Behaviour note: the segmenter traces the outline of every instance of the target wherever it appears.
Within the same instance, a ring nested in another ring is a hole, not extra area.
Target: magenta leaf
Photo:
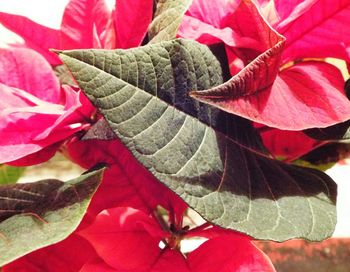
[[[39,54],[31,49],[21,48],[12,48],[8,49],[0,49],[0,83],[13,87],[24,90],[34,96],[45,101],[55,103],[60,103],[61,99],[60,88],[58,80],[47,61]]]
[[[281,0],[257,0],[264,16],[268,21],[275,29],[278,25],[287,23],[283,21],[287,20],[289,22],[293,21],[307,11],[314,2],[315,4],[315,0],[291,0],[287,1]]]
[[[260,55],[275,46],[284,39],[269,26],[261,15],[253,2],[249,0],[243,1],[209,1],[211,2],[194,1],[185,15],[179,30],[178,35],[185,38],[194,39],[202,43],[209,44],[216,43],[221,41],[225,43],[231,74],[233,75],[239,72],[244,66],[248,64]]]
[[[2,93],[2,97],[6,98],[0,105],[2,112],[0,116],[1,121],[0,132],[0,163],[10,162],[34,153],[63,140],[82,129],[90,117],[93,111],[92,104],[80,102],[85,99],[80,92],[76,92],[67,86],[65,93],[66,95],[64,104],[57,104],[44,101],[22,90],[10,87],[0,84],[0,88]],[[49,152],[44,155],[45,160],[49,158],[53,155],[52,150],[46,150]],[[31,162],[33,163],[37,163],[37,158]],[[26,160],[25,165],[31,163]],[[20,132],[21,137],[17,137]]]
[[[129,48],[139,46],[147,33],[148,27],[152,20],[153,8],[153,0],[139,0],[133,1],[131,6],[130,1],[124,0],[117,0],[116,3],[115,21],[116,35],[116,44],[117,48]]]
[[[343,26],[350,25],[350,2],[347,0],[326,0],[314,1],[308,0],[301,3],[296,7],[290,16],[276,26],[276,30],[286,37],[286,47],[283,56],[284,61],[303,58],[318,58],[331,57],[349,60],[346,56],[346,49],[350,42],[350,29]],[[283,7],[288,6],[288,4],[284,4]]]
[[[52,157],[59,146],[56,144],[82,129],[89,121],[94,109],[83,93],[68,86],[60,87],[58,80],[51,67],[41,55],[31,49],[21,48],[11,48],[9,49],[0,49],[0,86],[2,98],[0,105],[1,112],[0,117],[1,122],[0,129],[0,163],[10,162],[14,165],[28,165],[42,162]],[[28,157],[26,156],[41,151],[35,155]]]
[[[48,49],[53,48],[59,48],[59,31],[39,24],[27,18],[22,16],[16,15],[0,12],[0,23],[10,30],[14,32],[23,38],[26,44],[26,46],[35,50],[42,54],[51,65],[57,65],[62,63],[57,56],[53,53],[49,52]]]
[[[260,35],[254,30],[254,34],[242,36],[242,32],[245,34],[253,29],[246,25],[248,18],[255,20],[254,16],[245,16],[236,20],[237,11],[244,9],[247,12],[252,11],[247,7],[252,4],[244,0],[239,6],[238,1],[204,1],[194,0],[184,16],[177,35],[180,37],[197,40],[202,43],[209,44],[217,43],[221,41],[227,45],[233,47],[245,47],[255,49],[264,50],[258,40]]]
[[[61,36],[61,48],[69,49],[80,48],[101,48],[102,46],[101,42],[103,34],[107,27],[108,21],[111,16],[111,14],[104,0],[71,0],[66,7],[63,15],[60,34]]]

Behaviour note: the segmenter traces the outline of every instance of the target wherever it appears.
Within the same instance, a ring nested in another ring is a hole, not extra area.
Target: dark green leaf
[[[13,260],[30,252],[63,240],[76,229],[82,218],[93,194],[101,181],[102,169],[84,174],[78,178],[67,182],[52,179],[31,183],[0,186],[0,266],[1,266]]]
[[[345,88],[345,93],[349,100],[350,100],[350,78],[346,81],[345,85],[344,90]]]
[[[185,12],[191,4],[192,0],[157,0],[156,10],[154,18],[149,28],[149,33],[150,43],[157,43],[161,41],[171,40],[175,38],[183,16]]]
[[[198,43],[184,40],[175,40],[133,49],[112,51],[100,50],[64,51],[59,55],[71,71],[80,86],[105,117],[116,134],[142,164],[156,177],[174,191],[206,219],[221,226],[246,233],[258,239],[270,239],[280,241],[297,237],[301,237],[312,240],[322,240],[331,235],[335,227],[336,217],[335,203],[336,199],[336,184],[325,174],[316,170],[285,164],[269,158],[262,152],[261,144],[253,128],[244,120],[189,98],[188,91],[206,89],[217,85],[223,82],[221,65],[207,47]]]
[[[324,171],[328,169],[341,160],[348,158],[350,155],[350,145],[342,143],[329,143],[318,148],[312,151],[300,158],[301,159],[295,162],[298,164],[302,164],[306,166],[312,167]]]
[[[25,167],[15,167],[4,164],[0,164],[0,185],[15,183],[17,182],[17,181],[21,176],[25,170]]]
[[[348,121],[324,128],[316,128],[304,130],[303,132],[310,137],[318,140],[327,141],[335,141],[347,143],[350,143],[350,120],[348,120]]]

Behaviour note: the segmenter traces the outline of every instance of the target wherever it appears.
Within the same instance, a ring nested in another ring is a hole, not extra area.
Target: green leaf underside
[[[179,27],[181,23],[183,15],[190,5],[193,0],[180,0],[182,1],[174,0],[158,0],[157,3],[154,19],[150,25],[149,30],[150,43],[157,43],[162,41],[171,40],[175,38]]]
[[[0,186],[0,266],[8,263],[28,253],[38,249],[58,242],[64,239],[76,229],[84,215],[91,198],[98,186],[101,180],[102,170],[99,170],[87,173],[75,179],[65,182],[57,180],[45,180],[32,183]]]
[[[59,55],[71,71],[80,86],[105,117],[116,134],[138,160],[157,178],[180,196],[194,209],[206,219],[218,225],[240,231],[259,239],[269,239],[279,241],[300,237],[312,240],[322,240],[331,235],[334,229],[336,220],[335,202],[336,196],[336,185],[327,175],[316,170],[289,165],[271,159],[251,151],[259,147],[252,130],[240,119],[194,100],[188,96],[188,91],[205,89],[221,84],[222,78],[220,64],[208,48],[195,42],[183,40],[175,40],[133,49],[108,51],[98,50],[65,51]],[[251,148],[246,148],[237,142],[243,143]]]
[[[8,165],[2,164],[0,164],[0,185],[15,183],[21,176],[25,170],[25,167],[16,167]]]

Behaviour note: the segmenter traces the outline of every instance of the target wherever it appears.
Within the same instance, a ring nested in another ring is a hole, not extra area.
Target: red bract
[[[83,141],[72,140],[67,146],[67,153],[74,160],[78,161],[82,166],[89,167],[97,163],[105,162],[110,165],[104,176],[104,180],[92,200],[87,213],[77,230],[64,241],[29,254],[17,260],[6,266],[4,271],[20,271],[24,268],[29,272],[39,271],[43,268],[47,271],[57,271],[62,268],[62,263],[58,263],[61,257],[64,262],[69,255],[70,271],[113,271],[136,272],[189,271],[242,271],[247,270],[266,271],[275,271],[267,257],[254,246],[248,237],[234,232],[211,226],[189,230],[182,225],[186,204],[171,191],[162,185],[136,161],[127,149],[118,140],[108,141],[89,140]],[[186,256],[179,251],[180,241],[184,238],[199,236],[210,239],[197,249]],[[158,212],[158,206],[164,207],[168,212],[167,216]],[[71,249],[77,252],[84,251],[83,255],[76,258],[74,252],[70,254]],[[167,246],[162,249],[159,245],[162,240]],[[87,247],[85,239],[92,245]],[[78,239],[77,234],[84,238]],[[64,250],[68,245],[70,250]]]
[[[61,62],[55,54],[49,51],[50,48],[59,49],[104,48],[108,49],[117,48],[128,48],[140,45],[147,31],[148,26],[152,19],[153,1],[138,0],[134,1],[132,6],[128,1],[116,1],[117,10],[113,11],[109,10],[104,0],[71,0],[66,7],[62,19],[60,30],[49,28],[36,23],[29,19],[22,16],[14,15],[0,12],[0,23],[23,38],[26,46],[35,50],[42,54],[50,64],[55,65],[61,64]]]
[[[268,18],[273,21],[277,28],[284,36],[279,34],[262,18],[253,2],[248,0],[242,0],[238,6],[231,2],[217,0],[211,3],[231,12],[227,14],[214,13],[219,17],[214,20],[209,16],[215,8],[207,9],[203,2],[195,1],[190,8],[179,31],[179,36],[192,38],[187,34],[192,32],[195,24],[198,38],[201,42],[214,43],[211,33],[207,32],[207,24],[215,24],[224,38],[219,38],[225,43],[232,75],[237,73],[232,79],[222,85],[209,90],[192,92],[192,96],[203,102],[208,103],[230,112],[269,126],[287,130],[299,130],[315,127],[325,127],[348,120],[350,116],[350,103],[343,92],[344,80],[339,70],[331,65],[321,61],[308,61],[300,62],[300,58],[346,57],[344,53],[338,54],[334,53],[334,49],[346,46],[349,42],[350,33],[347,28],[339,27],[341,20],[350,9],[350,3],[346,1],[339,1],[336,5],[331,1],[308,1],[301,3],[294,1],[294,8],[289,4],[278,4],[279,10],[273,17],[270,10]],[[256,43],[240,45],[244,38],[254,38],[261,45],[257,48]],[[236,44],[228,43],[228,39],[236,40]],[[242,63],[246,65],[243,70],[240,70]],[[273,6],[271,1],[265,8]],[[231,28],[231,32],[226,31],[227,26]],[[319,12],[321,8],[328,12]],[[288,63],[291,59],[296,63]],[[228,17],[231,24],[227,24]],[[284,7],[287,11],[281,12]],[[322,37],[317,40],[315,36]],[[334,32],[330,33],[333,28]]]
[[[83,238],[76,234],[72,234],[65,240],[56,244],[35,251],[9,264],[2,267],[2,271],[7,272],[60,272],[64,271],[69,272],[78,272],[84,264],[97,257],[97,255],[93,247]]]
[[[286,131],[275,129],[271,129],[262,132],[260,134],[264,144],[268,149],[276,158],[285,160],[286,161],[292,161],[306,154],[312,150],[322,145],[322,143],[307,136],[303,132],[297,131]]]
[[[93,203],[87,212],[94,217],[100,212],[105,209],[120,206],[125,206],[132,207],[147,213],[152,213],[159,204],[170,211],[175,215],[182,214],[187,206],[176,194],[163,185],[133,157],[129,150],[118,140],[106,141],[90,140],[84,141],[73,141],[67,145],[67,154],[73,161],[86,168],[89,168],[99,163],[105,163],[109,165],[109,169],[105,170],[104,180],[93,198]],[[179,219],[171,218],[172,223]]]
[[[57,55],[49,51],[50,48],[60,48],[59,35],[60,37],[59,30],[53,29],[39,24],[23,16],[22,16],[0,12],[0,23],[23,38],[26,47],[30,48],[36,51],[42,55],[52,65],[56,65],[61,64],[61,62]]]
[[[0,163],[9,162],[18,165],[23,165],[39,163],[53,156],[58,147],[58,143],[82,129],[87,123],[93,113],[94,109],[82,93],[74,90],[68,86],[60,87],[57,79],[48,63],[35,51],[28,49],[1,49],[0,56],[0,86],[2,98],[0,105],[1,112],[0,119]],[[41,150],[43,152],[31,156],[30,160],[23,158]],[[21,161],[16,161],[22,157]]]
[[[186,237],[187,233],[186,229],[171,227],[166,230],[160,226],[155,218],[151,217],[140,211],[123,207],[103,211],[98,215],[95,222],[89,227],[80,232],[94,247],[101,258],[85,265],[82,271],[96,271],[100,270],[113,271],[133,271],[141,272],[151,271],[155,272],[168,271],[195,272],[205,271],[209,272],[213,271],[275,271],[267,257],[254,246],[248,237],[229,231],[218,230],[217,232],[209,229],[211,238],[197,249],[185,256],[179,250],[179,242]],[[167,245],[162,250],[159,245],[161,239]],[[200,232],[206,237],[205,230]]]
[[[86,167],[90,167],[99,162],[107,162],[111,168],[106,171],[104,180],[94,197],[88,212],[91,220],[100,211],[91,227],[81,227],[79,233],[84,237],[89,240],[98,253],[99,257],[85,264],[81,271],[133,271],[137,272],[148,271],[200,271],[203,267],[198,264],[200,257],[208,259],[214,264],[208,271],[216,271],[221,265],[221,259],[214,253],[210,257],[202,250],[194,254],[193,269],[191,264],[176,248],[181,238],[186,233],[182,228],[182,219],[186,206],[184,202],[171,191],[162,185],[142,166],[136,160],[119,140],[107,141],[87,140],[89,141],[74,141],[67,145],[68,153],[72,159]],[[239,271],[239,265],[244,269],[258,267],[263,269],[259,271],[274,271],[272,266],[266,257],[252,245],[248,237],[218,228],[204,230],[191,230],[187,235],[191,237],[199,235],[208,239],[227,234],[230,242],[234,238],[236,247],[230,246],[231,253],[224,256],[228,259],[223,263],[223,267],[229,266],[232,271]],[[155,216],[156,209],[159,205],[165,207],[169,212],[169,222],[166,222],[167,229],[162,228]],[[161,240],[167,240],[169,246],[162,250],[158,247]],[[245,249],[247,254],[237,258],[237,253],[242,245]],[[214,242],[214,246],[220,246],[220,242]],[[102,207],[107,207],[107,210],[102,210]],[[226,241],[226,235],[221,239]],[[115,207],[126,205],[129,207]]]
[[[116,37],[116,44],[117,48],[126,48],[135,47],[140,45],[147,32],[149,24],[152,20],[153,10],[153,0],[137,0],[132,2],[132,4],[127,0],[117,0],[116,3],[115,19]]]

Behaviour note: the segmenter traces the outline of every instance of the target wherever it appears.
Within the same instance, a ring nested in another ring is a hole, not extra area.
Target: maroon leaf
[[[248,86],[256,86],[251,82],[254,78],[250,72],[260,68],[253,61],[246,69],[226,83],[205,91],[200,91],[192,92],[192,96],[201,101],[215,106],[224,110],[272,127],[287,130],[300,130],[315,127],[326,127],[350,119],[350,103],[343,91],[343,80],[340,71],[332,65],[322,62],[317,62],[313,61],[300,63],[284,70],[277,77],[272,86],[266,86],[260,85],[259,89],[254,91],[247,88],[247,96],[237,91]],[[259,69],[256,73],[260,76]]]

